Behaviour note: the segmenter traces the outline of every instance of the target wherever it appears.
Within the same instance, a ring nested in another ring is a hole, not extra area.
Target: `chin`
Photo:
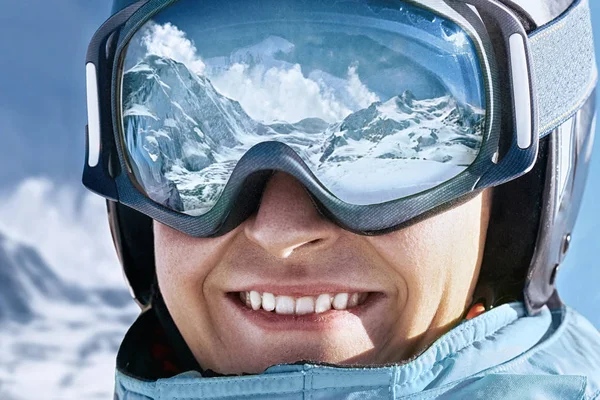
[[[258,374],[263,372],[271,366],[282,364],[304,363],[317,364],[329,364],[342,366],[371,365],[378,364],[374,348],[365,348],[365,343],[339,343],[323,341],[317,343],[300,341],[296,338],[289,341],[281,341],[276,345],[272,345],[257,351],[245,351],[238,349],[238,353],[230,358],[236,361],[233,365],[220,365],[214,370],[223,374]]]

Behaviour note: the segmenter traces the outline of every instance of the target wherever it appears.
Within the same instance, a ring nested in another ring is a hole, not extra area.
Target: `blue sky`
[[[7,55],[0,64],[0,158],[0,192],[9,192],[24,179],[30,177],[44,177],[59,185],[79,188],[84,151],[84,127],[86,123],[85,96],[85,53],[90,37],[107,16],[110,8],[109,1],[100,0],[7,1],[0,16],[0,54]],[[558,283],[561,295],[565,301],[588,317],[596,326],[600,328],[600,309],[596,306],[600,299],[600,262],[597,255],[600,250],[600,215],[597,210],[595,200],[600,198],[600,139],[596,143],[586,193],[570,251],[558,277]],[[597,50],[600,55],[600,2],[591,0],[596,33]],[[76,189],[74,193],[80,195],[84,191]]]
[[[46,175],[54,179],[77,182],[83,165],[84,129],[87,118],[85,108],[85,52],[92,34],[108,15],[110,7],[108,0],[33,0],[29,1],[11,1],[4,4],[0,22],[0,54],[12,56],[4,57],[0,67],[0,135],[2,142],[0,149],[0,158],[7,167],[0,169],[0,186],[11,185],[30,175]]]
[[[585,315],[596,327],[600,328],[600,309],[597,305],[600,300],[600,260],[598,256],[600,252],[600,214],[598,210],[596,201],[600,196],[600,136],[598,132],[600,125],[597,125],[596,137],[586,191],[578,220],[573,235],[573,242],[566,259],[562,266],[557,279],[559,292],[565,302]],[[597,59],[600,54],[600,1],[590,1],[593,19]]]

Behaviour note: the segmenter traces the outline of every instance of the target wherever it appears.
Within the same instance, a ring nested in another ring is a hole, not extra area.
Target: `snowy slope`
[[[20,244],[0,234],[0,322],[5,323],[12,321],[29,322],[38,317],[41,310],[36,310],[35,305],[43,304],[46,299],[51,298],[55,300],[70,302],[82,302],[85,296],[83,292],[76,287],[63,283],[34,249]]]
[[[9,238],[0,231],[0,399],[106,399],[112,396],[115,355],[126,329],[135,317],[137,310],[124,287],[84,289],[75,282],[68,282],[61,279],[39,254],[36,249]]]

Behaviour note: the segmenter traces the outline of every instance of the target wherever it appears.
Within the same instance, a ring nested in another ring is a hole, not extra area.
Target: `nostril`
[[[318,249],[324,245],[327,241],[326,239],[322,238],[319,238],[312,240],[305,243],[302,247],[314,250]]]

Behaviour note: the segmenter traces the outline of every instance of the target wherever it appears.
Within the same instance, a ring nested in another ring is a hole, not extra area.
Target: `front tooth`
[[[294,314],[295,310],[295,298],[288,296],[277,296],[275,300],[275,305],[276,303],[275,309],[276,313],[281,314]]]
[[[251,291],[250,294],[250,300],[251,306],[253,310],[259,310],[261,307],[262,302],[261,297],[259,293],[255,291]]]
[[[359,295],[358,293],[354,293],[349,297],[347,305],[348,308],[356,307],[358,305],[359,301]]]
[[[320,295],[319,295],[316,301],[315,308],[315,312],[317,313],[321,313],[327,311],[331,309],[331,298],[329,294],[322,294]]]
[[[315,311],[315,305],[314,298],[312,297],[303,297],[296,300],[295,310],[296,314],[302,315],[305,314],[314,313]]]
[[[337,310],[344,310],[347,308],[348,302],[348,293],[338,293],[340,294],[336,294],[333,300],[333,307]]]
[[[248,308],[251,308],[250,296],[250,292],[245,292],[244,295],[244,299],[245,303]]]
[[[275,296],[271,293],[264,292],[262,298],[262,306],[264,310],[269,311],[273,311],[275,308]]]

